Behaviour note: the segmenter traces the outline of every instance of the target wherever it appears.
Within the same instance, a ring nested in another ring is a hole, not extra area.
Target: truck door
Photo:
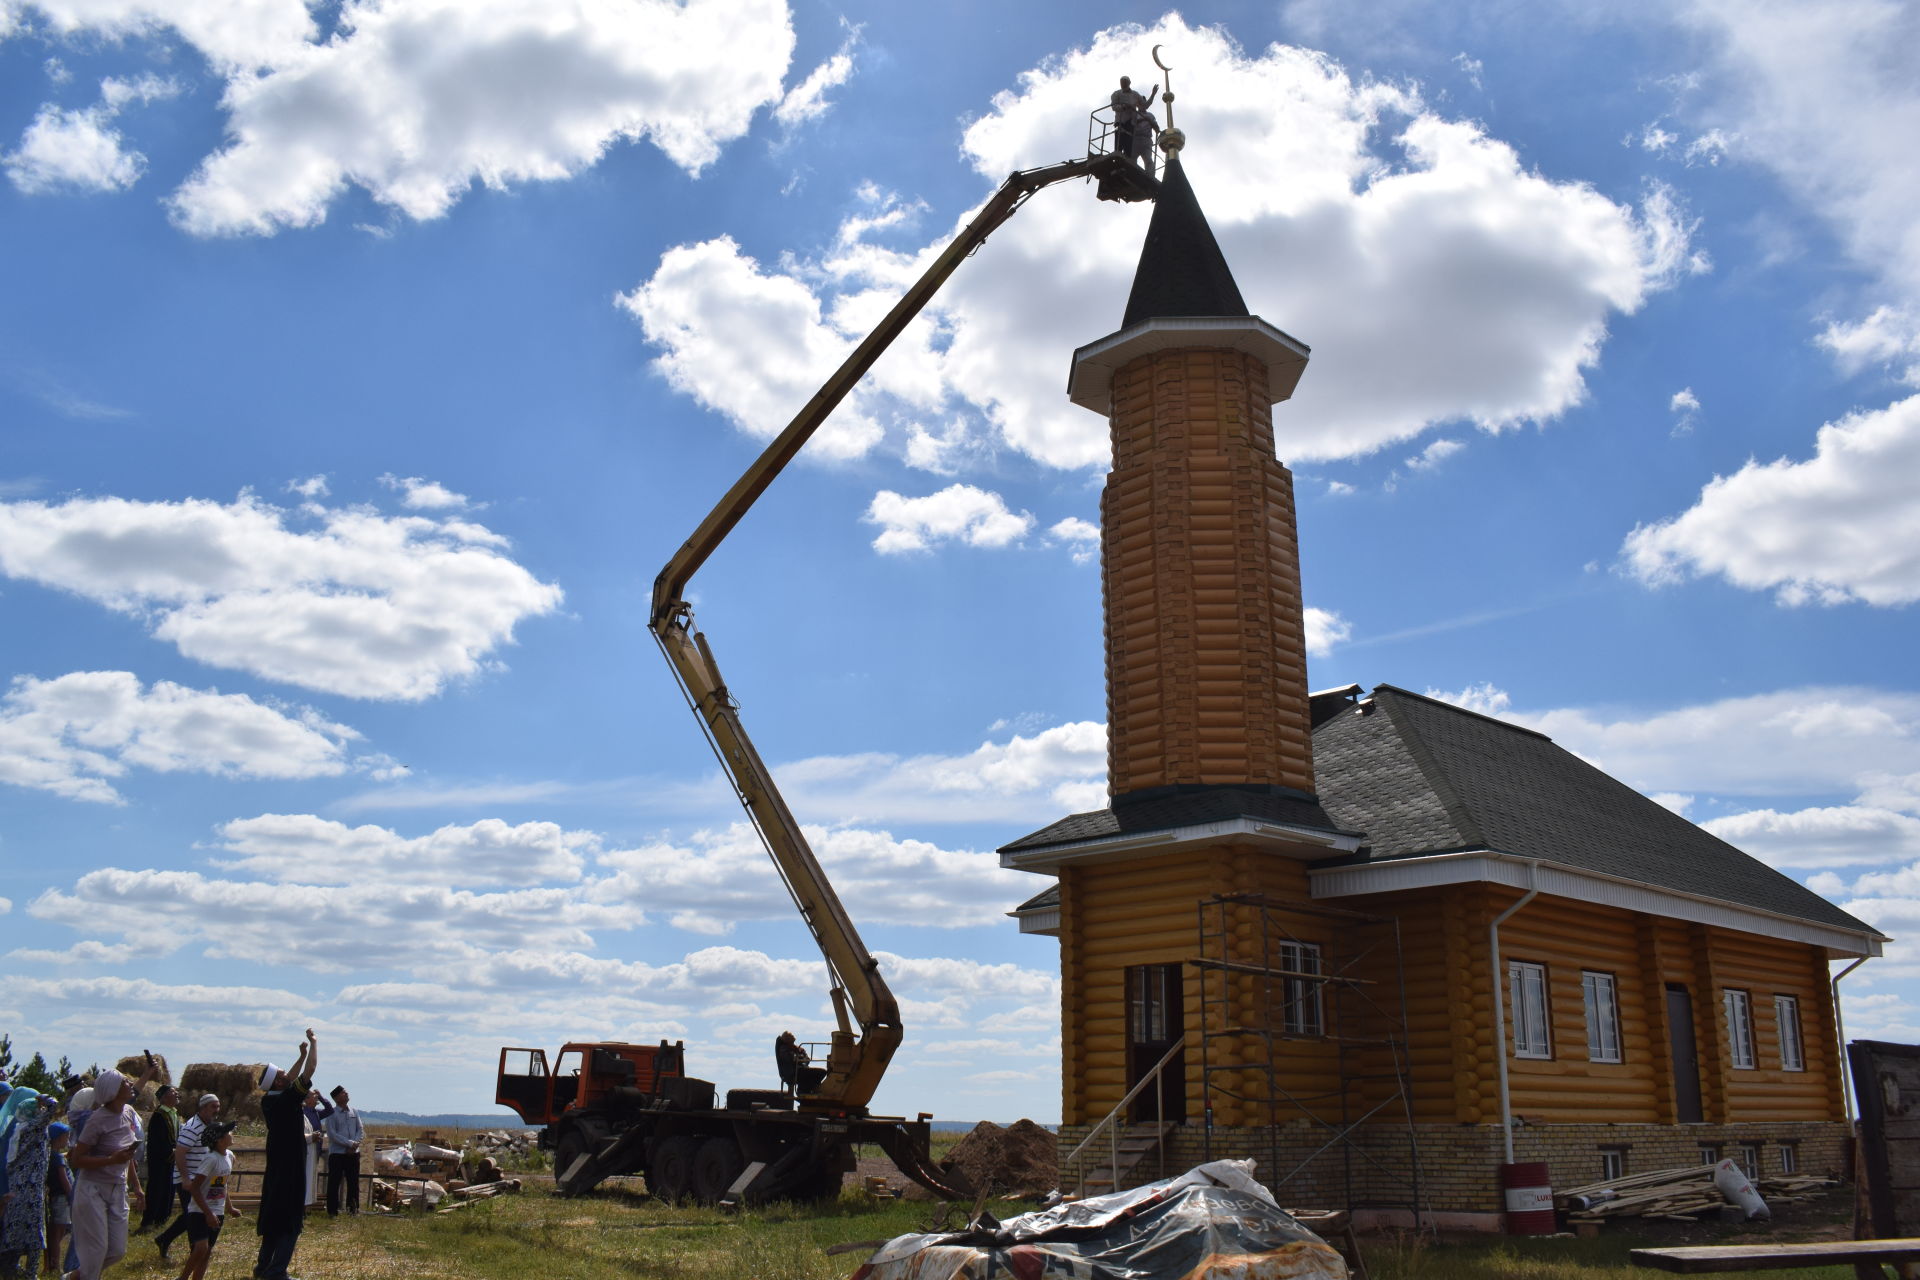
[[[544,1050],[535,1048],[502,1048],[498,1067],[495,1103],[514,1109],[527,1124],[542,1125],[550,1122],[549,1105],[550,1080]]]

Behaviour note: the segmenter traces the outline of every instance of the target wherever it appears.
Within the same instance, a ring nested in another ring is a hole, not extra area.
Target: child
[[[227,1186],[233,1163],[229,1153],[234,1125],[230,1122],[217,1122],[206,1126],[206,1154],[191,1185],[186,1233],[191,1249],[178,1280],[204,1280],[213,1247],[217,1241],[227,1210]]]
[[[47,1225],[47,1247],[44,1257],[45,1275],[56,1276],[61,1275],[61,1262],[71,1222],[71,1198],[73,1187],[65,1156],[70,1140],[70,1128],[66,1123],[54,1122],[48,1127],[49,1155],[46,1175]]]

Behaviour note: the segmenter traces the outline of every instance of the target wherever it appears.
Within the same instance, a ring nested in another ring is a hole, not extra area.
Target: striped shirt
[[[207,1123],[197,1112],[182,1124],[176,1142],[176,1151],[187,1151],[186,1164],[188,1180],[199,1173],[208,1149],[205,1142],[204,1130]],[[173,1181],[176,1186],[184,1186],[177,1164],[173,1171]]]

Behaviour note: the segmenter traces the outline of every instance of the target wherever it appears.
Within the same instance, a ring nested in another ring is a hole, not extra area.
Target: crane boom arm
[[[1057,182],[1082,176],[1152,186],[1124,156],[1101,155],[1013,173],[714,507],[655,579],[649,625],[831,970],[837,1026],[826,1065],[826,1080],[801,1103],[861,1111],[872,1098],[902,1035],[898,1005],[743,726],[705,637],[695,627],[685,597],[688,581],[778,475],[964,260],[1032,194]],[[849,1013],[860,1029],[857,1037],[849,1023]]]

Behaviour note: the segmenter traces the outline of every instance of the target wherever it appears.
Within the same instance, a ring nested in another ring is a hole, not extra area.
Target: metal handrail
[[[1061,1162],[1063,1170],[1071,1167],[1081,1154],[1103,1131],[1110,1129],[1110,1166],[1115,1182],[1114,1190],[1119,1191],[1118,1143],[1119,1129],[1113,1122],[1119,1115],[1148,1084],[1157,1081],[1167,1065],[1184,1046],[1185,1033],[1175,1039],[1163,1057],[1126,1093],[1109,1113],[1090,1130],[1086,1136]],[[1085,1175],[1083,1170],[1076,1182],[1076,1192],[1084,1190]],[[1161,1097],[1156,1091],[1156,1104]],[[1165,1123],[1162,1116],[1158,1122]]]

